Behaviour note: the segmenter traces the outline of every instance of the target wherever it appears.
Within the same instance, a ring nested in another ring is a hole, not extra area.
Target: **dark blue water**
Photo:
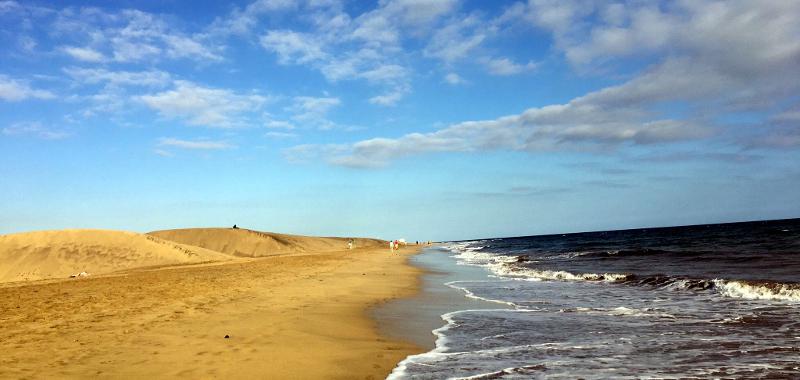
[[[800,378],[800,219],[789,220],[480,240],[447,243],[440,254],[452,256],[453,264],[486,267],[486,279],[452,282],[447,285],[463,290],[466,296],[511,305],[513,309],[463,310],[444,315],[445,326],[435,331],[438,337],[436,350],[409,358],[399,365],[390,378],[466,378],[475,379],[556,378]]]

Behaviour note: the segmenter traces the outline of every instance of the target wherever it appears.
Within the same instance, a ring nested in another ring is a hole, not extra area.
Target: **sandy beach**
[[[408,258],[418,250],[409,246],[391,255],[380,240],[358,240],[356,249],[346,250],[345,239],[290,237],[226,229],[194,231],[200,245],[216,240],[208,234],[221,233],[228,245],[225,261],[213,256],[219,252],[189,244],[192,232],[172,233],[184,237],[174,246],[196,253],[196,260],[184,263],[166,262],[74,279],[62,278],[0,283],[0,324],[4,327],[0,340],[5,352],[0,358],[0,378],[152,377],[161,378],[306,378],[383,379],[402,358],[425,350],[414,344],[381,336],[370,309],[389,300],[414,294],[418,287],[420,270],[408,265]],[[79,238],[67,238],[73,243],[70,257],[62,252],[60,238],[50,236],[41,243],[57,248],[45,255],[34,240],[21,243],[19,235],[0,236],[0,248],[5,272],[14,252],[25,256],[28,264],[33,263],[32,253],[76,261],[87,252],[103,252],[103,245],[89,241],[75,248]],[[272,242],[284,248],[270,251],[260,249]],[[15,237],[15,251],[9,251],[9,237]],[[248,242],[236,248],[237,240],[236,233]],[[165,242],[169,233],[160,232]]]

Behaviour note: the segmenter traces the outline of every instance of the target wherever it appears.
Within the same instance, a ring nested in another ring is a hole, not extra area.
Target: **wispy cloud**
[[[65,53],[78,60],[86,62],[101,62],[107,59],[102,53],[90,48],[86,48],[71,46],[65,46],[61,48]]]
[[[29,98],[46,100],[55,98],[55,95],[50,91],[32,88],[27,81],[14,79],[0,73],[0,100],[11,101],[21,101]]]
[[[373,138],[346,145],[319,148],[321,158],[332,164],[359,167],[380,167],[397,158],[429,152],[507,150],[536,152],[555,151],[607,152],[632,146],[655,147],[670,143],[707,139],[725,133],[726,125],[713,119],[743,110],[772,112],[774,105],[787,102],[800,90],[800,77],[795,74],[800,57],[800,23],[800,5],[783,2],[681,2],[669,7],[658,7],[636,2],[622,8],[570,0],[566,1],[537,1],[510,7],[500,20],[511,23],[516,19],[531,22],[553,34],[556,50],[575,66],[603,63],[643,53],[650,54],[653,63],[627,81],[579,96],[566,103],[531,108],[521,113],[491,120],[463,122],[433,132],[411,133],[395,138]],[[483,19],[465,18],[438,31],[426,49],[427,54],[449,63],[463,58],[480,44],[484,37],[472,25],[485,25]],[[800,131],[790,123],[773,121],[774,127],[763,127],[760,136],[741,146],[793,148],[800,145]],[[487,59],[483,62],[493,75],[511,75],[535,69],[536,63],[519,64],[507,58]],[[681,115],[669,114],[661,105],[681,101],[689,111]],[[707,157],[721,157],[727,153],[702,152]],[[747,159],[748,155],[734,155],[725,159]],[[781,120],[792,120],[792,113],[788,112]],[[306,146],[302,151],[308,152],[314,148]]]
[[[185,140],[173,138],[162,138],[158,140],[157,146],[194,150],[223,150],[235,148],[235,146],[224,141],[202,140]]]
[[[449,64],[467,57],[486,40],[490,31],[484,28],[486,26],[483,21],[475,15],[471,15],[460,19],[451,20],[433,34],[428,44],[423,51],[426,56],[437,58]]]
[[[294,133],[284,132],[278,132],[273,131],[265,133],[265,137],[273,138],[277,139],[281,139],[294,138],[298,137],[298,135]]]
[[[445,194],[448,197],[459,199],[479,198],[490,199],[505,199],[524,198],[551,197],[576,192],[575,188],[563,186],[516,186],[510,188],[493,191],[457,191],[449,192]]]
[[[418,38],[434,32],[436,23],[452,13],[457,7],[457,1],[404,0],[381,3],[376,8],[352,17],[344,11],[338,2],[313,2],[301,5],[298,11],[307,14],[310,21],[304,29],[271,29],[262,34],[259,40],[263,48],[275,55],[279,63],[306,66],[318,71],[330,82],[363,80],[373,86],[381,88],[382,92],[369,98],[369,103],[385,106],[395,105],[411,92],[411,78],[413,73],[407,62],[403,41],[405,37]],[[250,30],[257,21],[254,17],[242,17],[242,11],[236,10],[230,17],[241,21],[235,24],[252,25],[240,30]],[[253,15],[260,12],[245,12]]]
[[[71,136],[71,133],[62,130],[52,129],[45,126],[38,122],[18,122],[2,129],[2,134],[8,136],[29,136],[47,140],[60,140]]]
[[[370,103],[375,104],[386,106],[392,106],[398,103],[409,91],[408,87],[402,86],[394,89],[386,93],[372,97],[369,100]]]
[[[279,62],[285,64],[304,64],[322,60],[327,58],[327,54],[323,52],[323,43],[312,35],[286,30],[273,30],[266,33],[261,39],[261,45],[266,49],[274,52],[278,57]]]
[[[447,73],[444,77],[444,81],[449,84],[452,85],[458,85],[467,83],[468,82],[459,75],[451,72],[452,73]]]
[[[115,12],[110,12],[97,8],[68,8],[52,12],[57,16],[50,26],[56,32],[70,36],[71,40],[89,42],[81,46],[70,44],[63,44],[60,49],[74,59],[85,62],[101,62],[110,60],[118,62],[127,62],[156,61],[164,59],[188,59],[204,62],[216,62],[223,59],[217,52],[220,47],[203,38],[203,34],[191,35],[175,28],[162,16],[137,10],[127,9]]]
[[[137,98],[149,107],[157,111],[164,117],[181,119],[190,125],[223,128],[254,126],[251,113],[259,110],[270,98],[257,94],[239,94],[230,90],[206,87],[187,81],[176,81],[173,89],[149,95],[142,95]]]
[[[496,58],[492,59],[486,59],[485,64],[490,74],[494,75],[505,76],[514,75],[535,70],[537,68],[537,64],[533,62],[529,62],[524,64],[520,64],[513,61],[508,58]]]
[[[623,106],[609,107],[612,103],[600,92],[573,99],[570,103],[529,109],[522,113],[491,120],[462,122],[434,132],[408,134],[398,138],[377,138],[360,141],[334,150],[321,147],[321,156],[331,164],[355,167],[380,167],[395,159],[413,155],[434,152],[466,152],[496,150],[511,150],[535,152],[558,151],[605,151],[627,145],[646,145],[695,140],[709,137],[713,130],[707,126],[691,122],[669,119],[649,120],[649,113]],[[306,147],[303,151],[308,152],[311,148]]]
[[[298,122],[314,126],[323,129],[330,129],[335,123],[327,119],[327,115],[330,110],[341,105],[341,100],[336,97],[323,97],[297,96],[292,99],[292,104],[285,109],[292,114],[292,119]],[[280,126],[288,126],[285,124],[277,124]]]
[[[243,8],[235,7],[229,14],[224,17],[218,17],[209,28],[212,35],[226,35],[230,34],[243,35],[249,34],[252,30],[258,24],[261,17],[271,13],[295,8],[298,3],[292,0],[255,0]]]
[[[164,86],[171,83],[171,75],[166,72],[158,70],[150,70],[134,72],[130,71],[112,71],[101,68],[90,68],[68,67],[62,70],[79,84],[94,84],[107,83],[115,85],[136,86]]]

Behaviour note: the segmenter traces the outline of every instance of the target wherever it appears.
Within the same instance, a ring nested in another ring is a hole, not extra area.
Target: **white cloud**
[[[201,140],[185,140],[173,138],[161,138],[158,142],[157,146],[162,147],[168,147],[193,150],[222,150],[235,148],[235,146],[223,141]]]
[[[4,75],[0,73],[0,100],[11,101],[19,101],[31,98],[45,100],[55,98],[55,95],[49,91],[31,88],[29,84],[25,81],[17,80]]]
[[[315,62],[326,58],[326,54],[323,52],[321,42],[313,36],[301,33],[285,30],[274,30],[261,37],[261,45],[266,49],[272,51],[278,55],[279,62],[283,64],[301,64]]]
[[[323,121],[328,112],[333,108],[341,104],[341,99],[334,97],[319,97],[300,96],[293,98],[293,104],[287,109],[294,113],[293,119],[301,121]]]
[[[297,137],[297,134],[293,133],[285,132],[280,132],[273,131],[265,133],[265,137],[273,138],[278,139],[282,139],[293,138]]]
[[[400,21],[405,25],[414,28],[423,27],[432,23],[439,19],[452,13],[458,7],[459,0],[397,0],[385,2],[381,12],[392,16]]]
[[[2,129],[2,134],[8,136],[31,136],[47,140],[59,140],[71,136],[70,133],[60,130],[49,129],[38,122],[21,122],[19,123],[15,123]]]
[[[640,115],[656,112],[659,104],[680,103],[686,111],[686,119],[700,116],[707,120],[723,117],[730,118],[743,111],[764,113],[767,120],[775,111],[775,106],[789,102],[800,92],[800,78],[797,74],[797,64],[800,60],[800,3],[772,0],[758,2],[735,0],[725,2],[705,0],[662,3],[630,1],[607,3],[567,0],[562,1],[534,0],[523,6],[515,7],[513,14],[520,19],[527,20],[553,33],[555,47],[574,67],[607,70],[633,57],[653,63],[625,83],[594,92],[574,101],[576,106],[592,104],[603,110],[614,109]],[[753,142],[739,141],[742,146],[794,146],[795,134],[785,126],[773,128],[777,115],[759,127]]]
[[[174,155],[174,154],[168,151],[161,149],[154,149],[153,152],[158,155],[164,157],[173,157]]]
[[[444,81],[449,84],[454,85],[466,84],[467,82],[462,77],[455,73],[449,73],[444,76]]]
[[[69,67],[62,69],[66,74],[82,84],[90,84],[107,83],[115,85],[134,86],[165,86],[171,82],[171,77],[169,73],[158,70],[151,70],[134,72],[128,71],[111,71],[104,69]]]
[[[364,14],[355,19],[356,28],[352,32],[350,38],[361,40],[373,45],[378,46],[382,44],[393,45],[398,43],[400,38],[399,32],[395,27],[391,20],[379,11],[376,11]]]
[[[282,129],[291,130],[296,128],[297,127],[293,124],[287,121],[277,120],[270,120],[265,123],[266,128],[278,129]]]
[[[424,51],[425,56],[438,58],[447,63],[451,63],[468,57],[470,53],[483,43],[491,30],[487,30],[484,22],[475,16],[469,16],[460,20],[454,21],[447,24],[434,33]]]
[[[373,82],[377,82],[377,83],[401,80],[409,75],[406,68],[402,66],[394,64],[384,64],[360,73],[359,76]]]
[[[156,46],[146,43],[141,43],[133,42],[125,38],[111,38],[111,44],[113,51],[113,57],[115,61],[122,62],[132,62],[150,60],[155,60],[162,55],[162,49]]]
[[[90,48],[85,48],[70,46],[66,46],[62,48],[64,52],[76,59],[81,61],[90,62],[101,62],[105,60],[105,56],[101,53],[97,51]]]
[[[533,62],[529,62],[525,64],[519,64],[507,58],[497,58],[495,59],[489,59],[484,62],[488,70],[491,74],[496,75],[505,76],[514,75],[535,70],[538,66]]]
[[[535,152],[562,151],[605,152],[629,146],[662,144],[703,139],[713,135],[714,129],[699,122],[657,118],[645,110],[618,103],[616,91],[605,89],[574,99],[568,103],[528,109],[522,113],[490,120],[462,122],[430,133],[412,133],[396,138],[375,138],[361,141],[348,145],[306,145],[287,151],[287,157],[296,162],[311,159],[321,159],[331,164],[353,167],[381,167],[396,159],[408,156],[436,152],[468,152],[498,150],[509,150]],[[636,79],[618,87],[636,86]]]
[[[176,81],[174,89],[150,95],[142,95],[137,98],[151,108],[158,111],[163,117],[184,119],[190,125],[225,128],[251,126],[253,123],[247,115],[260,109],[269,99],[264,96],[256,94],[238,94],[230,90],[205,87],[186,81]]]
[[[163,41],[166,46],[166,50],[168,55],[173,58],[191,58],[212,61],[217,61],[222,59],[220,56],[210,51],[204,44],[186,36],[174,35],[163,35]]]
[[[58,11],[50,11],[57,14],[55,21],[50,24],[37,19],[37,23],[41,22],[48,28],[48,32],[58,33],[67,36],[69,40],[89,42],[85,47],[66,45],[60,49],[77,60],[87,62],[104,62],[110,60],[121,62],[157,61],[163,59],[190,59],[203,62],[219,61],[223,58],[216,52],[222,49],[208,39],[206,35],[200,34],[193,35],[177,29],[162,16],[141,11],[128,9],[115,12],[108,12],[99,8],[68,8]]]
[[[345,80],[366,80],[370,85],[383,87],[384,94],[372,98],[371,103],[380,105],[395,104],[409,91],[397,91],[410,87],[411,72],[405,63],[407,59],[401,45],[404,31],[413,34],[430,25],[454,9],[455,1],[406,0],[390,2],[383,2],[376,8],[351,18],[338,2],[327,2],[301,3],[300,10],[311,21],[309,30],[299,31],[302,25],[297,25],[298,30],[270,29],[260,37],[261,46],[276,55],[278,62],[284,64],[304,65],[320,72],[328,81],[335,82]]]
[[[412,35],[419,35],[433,26],[436,21],[452,13],[457,7],[458,1],[452,0],[397,0],[382,2],[378,8],[360,15],[352,22],[355,26],[349,38],[361,40],[370,45],[398,45],[404,32]]]
[[[12,1],[9,0],[5,1],[0,1],[0,14],[5,13],[11,12],[19,9],[20,8],[19,4],[15,1]]]
[[[371,48],[365,48],[350,52],[346,52],[339,57],[335,57],[325,52],[323,48],[327,37],[284,30],[285,31],[270,31],[261,38],[261,43],[264,48],[273,52],[277,55],[279,64],[308,64],[319,69],[322,74],[330,81],[365,79],[371,84],[389,87],[387,94],[371,98],[370,103],[382,105],[393,105],[408,92],[404,89],[408,87],[408,78],[410,74],[407,68],[395,63],[384,63],[381,53]]]
[[[370,103],[384,106],[393,106],[397,104],[409,91],[408,87],[399,86],[386,93],[372,97],[369,100]]]
[[[233,34],[244,35],[250,32],[258,23],[261,16],[274,12],[295,8],[298,2],[291,0],[258,0],[249,4],[243,9],[237,7],[232,10],[230,14],[225,17],[217,18],[209,28],[212,34],[221,35]]]

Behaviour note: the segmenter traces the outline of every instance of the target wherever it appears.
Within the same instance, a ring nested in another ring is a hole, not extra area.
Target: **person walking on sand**
[[[390,253],[393,253],[394,249],[394,243],[393,241],[389,241],[389,245]]]

